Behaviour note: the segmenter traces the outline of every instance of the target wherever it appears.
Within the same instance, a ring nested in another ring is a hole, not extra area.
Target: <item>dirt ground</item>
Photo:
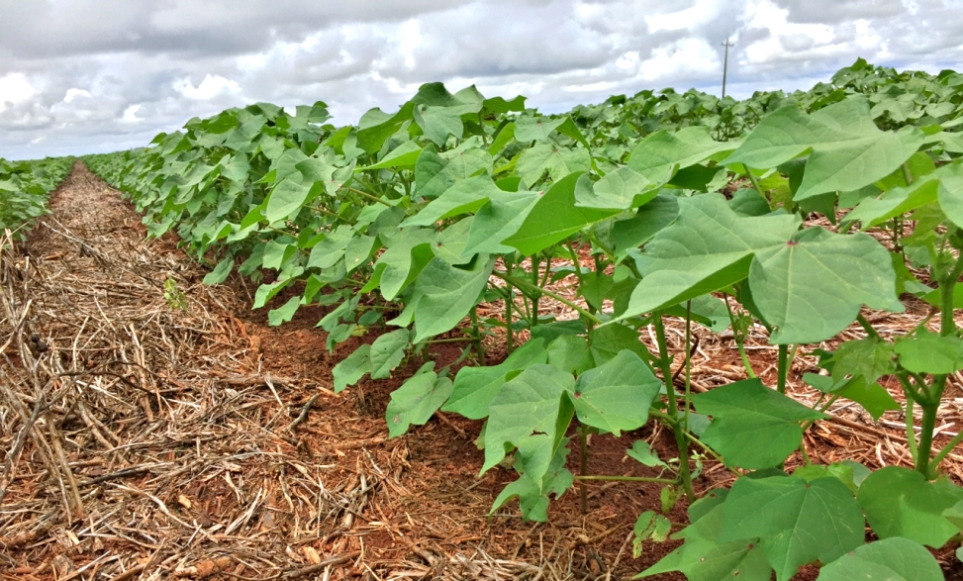
[[[493,500],[515,473],[497,468],[478,479],[484,455],[474,444],[482,423],[442,414],[400,438],[389,440],[383,415],[391,392],[422,363],[412,360],[390,380],[365,382],[338,395],[331,390],[331,367],[370,335],[326,352],[324,332],[314,326],[323,313],[320,307],[302,308],[292,323],[268,328],[266,310],[250,311],[251,285],[236,277],[214,288],[200,283],[206,270],[177,248],[174,236],[145,242],[140,217],[127,202],[78,162],[25,246],[2,255],[2,387],[0,397],[0,579],[371,579],[626,579],[645,569],[678,545],[647,543],[640,558],[632,557],[631,536],[636,517],[645,510],[660,510],[660,486],[640,483],[586,482],[588,509],[583,515],[577,487],[552,504],[549,524],[524,523],[514,502],[487,516]],[[911,465],[897,414],[887,414],[879,425],[852,407],[835,407],[833,422],[822,422],[805,437],[811,459],[826,462],[853,456],[873,468],[894,464]],[[590,475],[657,476],[656,472],[626,458],[624,450],[641,437],[667,457],[676,456],[670,433],[648,428],[630,435],[592,437],[588,462]],[[702,338],[693,361],[694,390],[746,378],[732,341],[697,329]],[[759,335],[748,349],[764,380],[775,381],[775,350]],[[708,464],[696,484],[699,492],[730,483],[735,477],[719,464]],[[963,395],[942,409],[941,443],[959,430]],[[813,371],[815,359],[801,353],[795,361],[790,383],[799,388],[802,373]],[[452,342],[431,352],[441,366],[458,359],[462,345]],[[940,555],[950,579],[963,579],[951,549]],[[955,454],[943,468],[959,483],[963,458]],[[899,317],[867,312],[882,326],[901,327]],[[686,520],[682,501],[668,516],[681,527]],[[682,353],[681,325],[670,325],[670,338]],[[581,452],[572,445],[569,468],[578,473]],[[809,567],[794,579],[814,579],[818,571]],[[662,575],[658,581],[684,579],[683,575]]]

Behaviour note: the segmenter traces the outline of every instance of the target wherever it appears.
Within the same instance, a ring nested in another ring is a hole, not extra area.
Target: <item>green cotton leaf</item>
[[[515,119],[515,139],[521,142],[536,141],[546,141],[554,130],[570,119],[566,116],[553,119],[541,116],[525,115]]]
[[[204,277],[203,283],[207,285],[215,285],[223,283],[227,278],[231,272],[234,266],[234,259],[230,257],[219,262],[213,270]]]
[[[482,292],[485,288],[494,266],[494,259],[490,259],[486,256],[479,256],[473,269],[465,270],[451,266],[441,258],[434,258],[420,273],[414,285],[414,293],[411,301],[414,306],[414,335],[412,340],[415,344],[452,329],[474,308]]]
[[[915,209],[937,201],[937,195],[940,185],[939,181],[934,179],[918,181],[908,187],[900,187],[888,190],[878,197],[870,197],[865,199],[842,219],[843,224],[859,221],[861,230],[866,230],[871,227],[881,224],[895,217],[903,215]]]
[[[414,167],[423,150],[418,144],[412,141],[407,141],[402,143],[386,154],[381,160],[374,164],[368,166],[358,167],[354,170],[356,174],[363,171],[394,168],[399,169],[406,169]]]
[[[312,188],[300,183],[301,174],[295,174],[280,182],[273,188],[266,201],[264,215],[268,223],[273,223],[293,217],[308,199]]]
[[[488,175],[474,177],[458,182],[431,202],[415,215],[405,220],[399,227],[420,226],[431,226],[439,221],[465,213],[475,212],[489,201],[492,197],[501,197],[502,193]]]
[[[530,454],[539,449],[549,452],[544,457],[550,458],[561,440],[574,412],[570,405],[561,405],[569,399],[563,396],[573,390],[575,383],[573,376],[550,365],[538,364],[529,367],[503,386],[492,400],[489,408],[490,413],[485,434],[485,461],[481,471],[483,473],[500,463],[506,455],[506,445],[510,444],[520,449],[525,448]],[[539,469],[527,473],[534,480],[539,482],[548,468],[548,462],[544,462]]]
[[[346,273],[349,273],[366,262],[371,254],[374,245],[377,238],[372,236],[366,236],[362,235],[351,238],[346,245],[344,254],[344,258]]]
[[[449,397],[452,390],[452,381],[446,377],[438,377],[436,372],[430,371],[416,375],[409,379],[398,389],[392,392],[390,401],[386,410],[386,418],[390,439],[405,434],[411,425],[424,425]]]
[[[262,261],[262,267],[270,269],[280,270],[283,264],[297,252],[297,245],[294,243],[289,243],[279,242],[277,239],[268,241],[265,246]]]
[[[335,230],[328,232],[325,237],[312,248],[306,267],[307,268],[317,268],[322,270],[334,266],[344,255],[349,241],[351,241],[354,234],[353,229],[348,224],[343,224],[338,226]]]
[[[891,396],[887,390],[877,383],[868,383],[863,377],[854,377],[841,388],[836,389],[833,393],[856,402],[866,410],[876,422],[886,411],[897,411],[902,409],[901,405]]]
[[[764,386],[760,379],[750,379],[719,387],[705,393],[692,395],[693,403],[700,414],[713,416],[713,421],[702,437],[702,441],[724,456],[726,465],[750,469],[763,469],[776,466],[798,448],[802,440],[801,421],[823,419],[829,417],[805,406],[786,396]]]
[[[571,396],[579,422],[609,432],[619,438],[620,432],[638,429],[647,422],[649,408],[659,392],[662,383],[638,355],[628,350],[622,350],[611,360],[580,375]]]
[[[365,374],[370,372],[371,368],[370,356],[371,346],[366,343],[360,346],[346,358],[337,364],[332,370],[335,394],[341,392],[348,386],[356,384]]]
[[[893,344],[872,337],[868,337],[863,339],[847,341],[839,345],[826,366],[831,372],[835,390],[842,386],[848,378],[863,378],[867,384],[875,383],[880,377],[894,373],[896,369]]]
[[[538,182],[547,171],[551,179],[556,182],[569,174],[584,172],[591,169],[591,158],[587,150],[580,148],[572,149],[548,143],[538,143],[534,147],[523,150],[517,159],[515,172],[529,188]]]
[[[880,539],[895,537],[904,537],[934,548],[941,548],[959,529],[942,514],[963,499],[963,489],[944,479],[928,482],[924,476],[917,471],[902,467],[890,466],[877,471],[868,476],[860,487],[857,500],[865,512],[867,520]]]
[[[963,500],[951,507],[943,511],[942,515],[959,529],[963,531]]]
[[[963,190],[963,161],[958,159],[941,167],[928,177],[940,179],[940,187],[938,193],[938,199],[940,207],[950,221],[958,227],[963,227]]]
[[[639,574],[636,579],[674,571],[682,572],[689,581],[771,581],[772,571],[765,554],[757,539],[745,541],[718,542],[717,538],[725,522],[723,511],[725,505],[720,502],[705,503],[700,500],[695,504],[704,504],[708,510],[675,536],[685,540],[684,544],[655,564]]]
[[[400,329],[380,336],[371,345],[370,355],[371,379],[384,379],[390,377],[390,372],[398,366],[404,358],[406,349],[408,345],[409,333],[407,329]]]
[[[472,139],[464,141],[458,148],[439,154],[430,146],[425,148],[416,165],[415,174],[416,179],[414,193],[429,199],[438,197],[456,183],[483,172],[491,173],[493,162],[492,156],[486,151],[480,148]]]
[[[282,290],[288,286],[294,279],[287,279],[285,280],[280,280],[273,283],[260,285],[256,291],[254,303],[251,309],[258,309],[262,307]]]
[[[393,300],[416,279],[422,270],[435,257],[429,246],[434,234],[431,230],[418,228],[402,229],[400,236],[392,240],[387,249],[377,260],[374,274],[368,284],[361,291],[367,292],[380,286],[381,293],[384,299],[389,301]]]
[[[741,280],[749,274],[749,264],[754,253],[767,248],[785,246],[799,227],[799,218],[791,215],[772,215],[760,217],[743,217],[734,213],[722,195],[708,194],[679,200],[679,216],[674,222],[657,233],[636,261],[643,278],[632,294],[626,311],[619,318],[625,318],[665,308],[728,286]]]
[[[650,467],[656,467],[668,469],[670,467],[658,457],[658,453],[644,440],[636,440],[631,448],[626,451],[627,455],[644,465]]]
[[[866,234],[840,235],[818,228],[810,228],[795,235],[790,242],[757,251],[750,269],[749,282],[756,305],[763,317],[773,328],[770,343],[813,343],[835,336],[855,320],[863,303],[871,308],[902,312],[904,308],[895,293],[895,274],[888,251],[875,239]]]
[[[941,336],[924,329],[917,331],[915,335],[904,337],[895,344],[895,351],[899,358],[900,366],[914,373],[926,373],[936,375],[947,375],[963,369],[963,340],[955,336]]]
[[[565,461],[570,450],[563,444],[568,441],[563,438],[562,445],[557,448],[545,474],[538,482],[527,472],[523,472],[518,479],[505,487],[495,500],[489,514],[493,514],[499,508],[513,498],[518,497],[523,518],[527,520],[545,523],[548,519],[547,510],[550,500],[549,495],[559,496],[571,487],[574,481],[572,473],[565,468]]]
[[[553,339],[547,347],[548,363],[557,368],[579,375],[596,365],[585,338],[570,334],[564,334]]]
[[[821,478],[808,482],[802,478],[777,476],[766,478],[741,477],[732,487],[723,506],[725,523],[718,537],[719,542],[745,540],[759,538],[769,563],[776,571],[777,581],[786,581],[796,574],[799,566],[819,560],[824,563],[829,563],[863,544],[865,536],[865,523],[861,510],[849,488],[835,477]]]
[[[715,141],[710,138],[711,130],[704,126],[693,126],[674,131],[660,130],[646,137],[633,150],[626,166],[654,183],[666,183],[677,170],[702,162],[718,152],[735,149],[735,144]]]
[[[886,177],[917,152],[924,139],[923,133],[915,127],[908,127],[898,132],[884,132],[878,129],[869,113],[869,104],[864,97],[852,97],[843,101],[820,109],[808,116],[795,105],[784,107],[765,117],[723,164],[742,163],[755,168],[772,168],[811,151],[807,162],[803,179],[793,198],[797,201],[828,192],[857,190]]]
[[[602,209],[625,210],[631,209],[644,205],[657,196],[660,190],[656,189],[657,184],[652,183],[646,178],[628,167],[624,166],[608,173],[599,180],[593,184],[588,174],[583,174],[577,183],[575,191],[575,206]]]
[[[618,356],[624,349],[630,351],[644,360],[652,358],[645,345],[641,342],[638,332],[628,327],[618,324],[595,327],[588,335],[588,341],[593,361],[600,366]]]
[[[499,365],[488,367],[462,367],[455,378],[452,395],[442,409],[444,411],[457,413],[467,418],[478,420],[488,417],[491,401],[513,373],[519,372],[533,365],[547,363],[546,342],[542,339],[533,339],[518,347]]]
[[[450,135],[461,138],[464,132],[464,126],[461,119],[459,107],[431,107],[419,105],[413,111],[415,121],[422,130],[425,136],[441,148],[445,145]]]
[[[507,254],[516,251],[512,247],[504,245],[503,241],[518,232],[532,210],[541,199],[537,193],[522,191],[520,192],[504,192],[478,210],[472,222],[465,248],[462,254],[462,258],[469,258],[475,254]]]
[[[820,570],[817,581],[851,581],[855,580],[876,581],[943,581],[944,577],[940,564],[926,548],[917,543],[905,538],[895,537],[864,545],[828,564]]]
[[[298,296],[293,296],[283,306],[270,310],[268,314],[268,318],[269,326],[278,326],[291,320],[301,304],[302,297]]]
[[[637,210],[636,215],[628,219],[616,221],[612,229],[612,237],[615,244],[615,248],[617,256],[625,256],[628,250],[637,248],[646,243],[660,231],[676,220],[679,214],[679,198],[669,195],[661,194]]]
[[[564,239],[588,225],[602,220],[617,212],[610,210],[599,210],[575,207],[575,189],[580,173],[572,173],[557,181],[538,201],[528,214],[518,231],[510,237],[503,240],[503,244],[517,248],[523,255],[532,255]]]

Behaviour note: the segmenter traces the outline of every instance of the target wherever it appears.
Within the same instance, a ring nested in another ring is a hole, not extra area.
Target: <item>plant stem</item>
[[[392,207],[392,205],[384,200],[361,190],[355,189],[357,188],[346,187],[346,189],[370,200],[387,206]]]
[[[956,262],[952,270],[945,279],[940,281],[941,305],[941,321],[940,335],[945,336],[953,334],[956,330],[955,320],[953,316],[954,312],[954,293],[955,287],[963,271],[963,253],[961,253]]]
[[[746,164],[743,164],[743,168],[750,180],[754,188],[762,197],[768,201],[768,199],[763,191],[760,186],[757,179],[751,171]]]
[[[735,340],[739,354],[747,374],[748,378],[753,379],[757,378],[748,357],[744,347],[745,337],[741,331],[737,331],[734,314],[728,300],[728,295],[724,300],[730,320],[730,324],[733,331],[733,339]]]
[[[481,340],[481,336],[479,328],[477,313],[477,305],[470,310],[470,318],[472,326],[473,337],[475,349],[478,356],[479,364],[483,366],[485,365],[485,352]]]
[[[512,312],[513,296],[513,287],[509,282],[506,287],[505,308],[506,334],[506,351],[509,356],[512,352],[514,347],[513,342]],[[511,257],[505,256],[504,261],[507,271],[510,275],[513,267]]]
[[[532,329],[538,324],[538,316],[540,292],[537,292],[531,297],[532,309],[530,316],[530,323],[529,328]],[[531,259],[531,273],[533,286],[541,291],[541,288],[538,283],[539,281],[539,276],[538,269],[540,265],[540,261],[536,260],[535,255]]]
[[[930,479],[930,460],[933,436],[933,431],[935,427],[936,416],[939,403],[922,405],[923,414],[920,437],[916,459],[916,470],[920,472],[925,478]]]
[[[862,328],[866,331],[868,336],[877,339],[881,339],[878,333],[868,320],[860,313],[857,317],[857,320]]]
[[[584,478],[587,474],[588,449],[587,446],[587,436],[583,427],[579,427],[580,452],[581,450],[580,465],[580,473]],[[584,482],[580,482],[580,503],[582,515],[587,514],[587,492]]]
[[[660,313],[653,319],[660,353],[660,363],[668,400],[667,414],[673,421],[672,426],[680,456],[680,467],[679,476],[688,499],[691,503],[695,498],[692,485],[688,454],[688,447],[685,437],[685,431],[679,422],[679,413],[674,384],[672,380],[672,371],[671,366],[672,358],[668,351],[664,324],[662,314]]]
[[[683,429],[688,431],[689,427],[689,422],[691,386],[691,357],[692,353],[691,340],[691,299],[686,304],[685,335],[685,375],[684,379],[685,383],[684,400],[683,404],[684,412]]]
[[[785,394],[788,371],[788,345],[784,344],[780,344],[778,348],[778,367],[777,390],[780,394]]]
[[[942,461],[963,439],[963,431],[961,431],[945,446],[943,447],[930,464],[930,471],[935,472]]]
[[[519,288],[528,288],[531,290],[536,290],[541,293],[570,307],[592,322],[600,325],[604,323],[600,318],[580,307],[571,301],[552,292],[538,287],[532,288],[532,284],[521,279],[517,279],[503,272],[493,271],[492,274]]]

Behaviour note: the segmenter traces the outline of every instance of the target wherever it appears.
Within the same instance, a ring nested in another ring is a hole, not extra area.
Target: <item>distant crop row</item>
[[[322,102],[290,112],[263,103],[188,122],[183,132],[158,136],[148,149],[88,158],[90,167],[131,196],[154,237],[173,229],[198,260],[219,256],[205,282],[222,283],[234,269],[260,283],[253,308],[260,308],[286,288],[297,292],[268,315],[272,324],[284,324],[305,304],[332,306],[320,323],[330,349],[354,335],[376,334],[333,368],[337,392],[365,378],[381,379],[457,327],[471,340],[463,355],[475,363],[455,372],[429,361],[392,394],[385,416],[392,437],[424,423],[439,409],[483,421],[484,472],[509,462],[519,477],[499,494],[492,511],[516,498],[526,519],[546,520],[550,502],[584,477],[566,469],[571,425],[582,442],[590,433],[617,434],[659,421],[674,433],[679,457],[662,459],[641,439],[626,452],[652,474],[641,479],[663,484],[663,513],[687,495],[690,524],[675,532],[665,514],[641,514],[636,527],[637,551],[646,539],[684,538],[685,544],[643,574],[680,570],[691,580],[787,580],[805,563],[821,564],[820,580],[941,579],[940,567],[925,547],[942,548],[963,530],[963,489],[941,476],[940,464],[962,438],[934,445],[935,424],[951,375],[963,368],[963,341],[953,319],[963,265],[963,133],[963,74],[903,73],[858,62],[807,93],[758,93],[746,101],[722,100],[698,92],[648,91],[550,117],[524,108],[524,99],[486,98],[470,87],[453,94],[439,84],[426,85],[396,112],[368,111],[356,126],[334,127]],[[873,472],[853,459],[825,466],[810,462],[802,436],[839,400],[850,400],[875,417],[901,406],[878,382],[893,377],[902,387],[914,468],[891,467]],[[677,385],[665,329],[667,316],[717,332],[731,328],[749,379],[691,394],[689,350]],[[881,335],[861,313],[861,307],[902,312],[901,296],[927,300],[933,311],[905,336]],[[765,327],[778,350],[778,381],[765,386],[743,351],[747,330],[753,323]],[[792,358],[804,350],[818,354],[823,372],[803,377],[821,396],[812,408],[785,395]],[[706,461],[721,462],[738,477],[732,488],[696,496],[691,481]],[[807,347],[835,337],[855,321],[864,327],[865,338],[843,341],[832,353]],[[507,339],[508,359],[488,366],[482,340],[487,333]],[[547,298],[564,303],[578,318],[556,321],[540,304]],[[579,300],[553,293],[553,280],[575,277]],[[484,318],[478,306],[504,303],[502,317]],[[806,464],[788,474],[782,469],[787,458],[798,452]],[[638,340],[640,332],[655,336],[655,353]],[[879,540],[866,544],[867,523]],[[589,250],[591,267],[577,258]],[[831,226],[813,225],[821,214]]]
[[[0,158],[0,230],[10,229],[16,238],[22,238],[33,221],[47,211],[48,194],[59,185],[70,171],[74,158],[49,158],[42,160],[13,162]]]

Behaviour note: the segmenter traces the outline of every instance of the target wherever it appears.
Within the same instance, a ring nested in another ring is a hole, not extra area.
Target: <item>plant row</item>
[[[8,161],[0,158],[0,230],[10,229],[17,240],[23,238],[33,221],[47,211],[47,202],[49,194],[63,181],[73,165],[73,158],[64,157],[29,161]]]
[[[940,466],[963,436],[935,444],[937,417],[952,375],[963,368],[963,342],[952,315],[963,299],[956,286],[963,270],[963,139],[963,75],[902,73],[858,62],[808,93],[760,93],[743,102],[695,93],[645,92],[551,117],[524,108],[524,99],[485,98],[472,87],[452,94],[439,84],[427,84],[395,113],[369,110],[356,126],[332,127],[323,102],[289,112],[263,103],[188,122],[183,132],[158,136],[148,149],[86,159],[91,168],[132,197],[154,236],[174,229],[187,249],[213,266],[206,282],[222,283],[234,269],[260,283],[253,308],[262,308],[285,288],[298,291],[268,314],[272,324],[284,324],[305,304],[331,306],[320,322],[330,349],[353,336],[372,335],[332,370],[337,392],[368,377],[380,380],[436,342],[460,341],[473,364],[456,371],[429,361],[392,394],[385,416],[392,438],[426,422],[438,409],[485,422],[478,444],[484,449],[483,473],[503,465],[519,475],[495,500],[493,511],[516,498],[526,519],[547,520],[550,500],[589,479],[640,480],[662,484],[663,511],[639,515],[635,550],[646,540],[684,539],[685,544],[643,574],[680,570],[691,580],[791,578],[802,564],[820,563],[822,579],[937,579],[941,569],[928,550],[956,541],[963,527],[963,489],[941,475]],[[802,436],[841,400],[855,403],[877,419],[888,410],[903,410],[914,465],[872,471],[852,459],[825,466],[810,461]],[[650,476],[573,474],[566,466],[573,437],[585,455],[588,435],[632,432],[651,422],[662,423],[673,433],[679,456],[661,459],[643,439],[626,451]],[[693,395],[690,377],[693,324],[708,332],[732,331],[748,379]],[[766,386],[744,351],[752,327],[765,328],[778,351],[777,380]],[[820,371],[801,378],[820,395],[810,407],[786,395],[792,361],[800,354],[818,355]],[[860,313],[863,307],[899,313],[923,301],[929,305],[906,334],[882,332]],[[737,476],[734,486],[697,495],[692,482],[706,461],[721,462]],[[666,319],[682,318],[686,337],[679,368],[666,336]],[[482,341],[487,334],[505,338],[508,358],[488,366]],[[666,515],[683,494],[689,501],[689,525],[676,531]],[[543,308],[546,298],[565,304],[576,317],[558,321]],[[576,281],[576,300],[552,290],[561,278]],[[864,329],[863,339],[843,340],[839,334],[856,321]],[[505,308],[502,317],[482,317],[496,301]],[[803,464],[789,473],[785,461],[795,455]],[[901,404],[881,383],[900,386]],[[639,340],[641,333],[654,337],[654,351]],[[878,540],[866,544],[868,525]]]

